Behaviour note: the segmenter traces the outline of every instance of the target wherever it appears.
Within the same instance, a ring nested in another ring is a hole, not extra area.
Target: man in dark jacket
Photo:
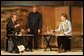
[[[34,36],[36,37],[30,37],[29,40],[29,50],[30,48],[31,52],[33,47],[31,46],[33,45],[32,42],[34,38],[34,48],[37,49],[38,49],[38,33],[40,33],[42,25],[42,18],[41,14],[37,11],[37,6],[33,6],[33,11],[28,14],[27,29],[30,34],[36,35]]]
[[[7,23],[7,27],[6,25],[7,31],[7,42],[6,42],[8,46],[8,40],[12,39],[13,41],[14,47],[12,48],[11,46],[12,50],[9,51],[12,52],[15,48],[16,43],[15,38],[16,37],[9,37],[9,35],[13,35],[17,32],[16,29],[20,24],[17,24],[16,22],[17,18],[15,17],[18,17],[14,14]],[[8,48],[9,47],[6,47],[6,51]]]

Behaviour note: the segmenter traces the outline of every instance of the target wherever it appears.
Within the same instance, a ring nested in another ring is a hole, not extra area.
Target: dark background
[[[39,5],[49,5],[47,6],[52,5],[58,5],[56,6],[65,5],[74,5],[83,6],[83,1],[1,1],[1,6],[13,6],[11,5],[15,6],[19,5],[17,6],[26,6]]]

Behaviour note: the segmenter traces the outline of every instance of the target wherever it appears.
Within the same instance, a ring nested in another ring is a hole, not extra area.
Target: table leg
[[[50,51],[52,51],[51,47],[49,43],[50,43],[51,37],[50,37],[48,41],[46,36],[45,38],[47,43],[47,45],[45,49],[45,52],[48,47],[50,48]]]

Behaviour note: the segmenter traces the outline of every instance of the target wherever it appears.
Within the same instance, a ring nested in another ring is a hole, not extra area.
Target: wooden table
[[[53,33],[55,34],[45,34],[43,35],[45,38],[47,44],[45,50],[45,52],[48,47],[50,48],[50,51],[52,51],[51,47],[52,49],[52,46],[50,44],[51,39],[54,37],[56,37],[56,38],[60,36],[68,36],[72,37],[73,36],[78,36],[73,34],[74,35],[67,35],[57,34]],[[80,36],[83,38],[83,35],[77,35]],[[57,46],[56,48],[58,48]],[[71,38],[70,37],[70,39],[71,39]]]
[[[50,48],[50,51],[52,51],[52,48],[51,50],[52,46],[50,44],[51,39],[54,37],[58,38],[56,37],[61,36],[70,36],[72,35],[67,35],[55,34],[45,34],[44,33],[43,38],[44,36],[47,44],[45,50],[45,52],[48,47]],[[57,45],[56,48],[58,48]]]
[[[17,38],[20,37],[29,37],[27,38],[32,37],[34,37],[34,35],[30,34],[24,34],[26,35],[17,36],[19,35],[8,35],[8,37],[12,37],[10,38],[15,37],[16,40]],[[8,40],[7,38],[6,45],[6,52],[8,48]],[[17,42],[18,41],[16,41],[16,42]]]

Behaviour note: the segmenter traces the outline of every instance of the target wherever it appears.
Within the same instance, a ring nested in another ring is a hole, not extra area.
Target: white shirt
[[[72,28],[71,27],[71,22],[68,20],[65,21],[60,23],[59,28],[54,31],[58,31],[61,32],[61,31],[66,35],[71,35]]]

